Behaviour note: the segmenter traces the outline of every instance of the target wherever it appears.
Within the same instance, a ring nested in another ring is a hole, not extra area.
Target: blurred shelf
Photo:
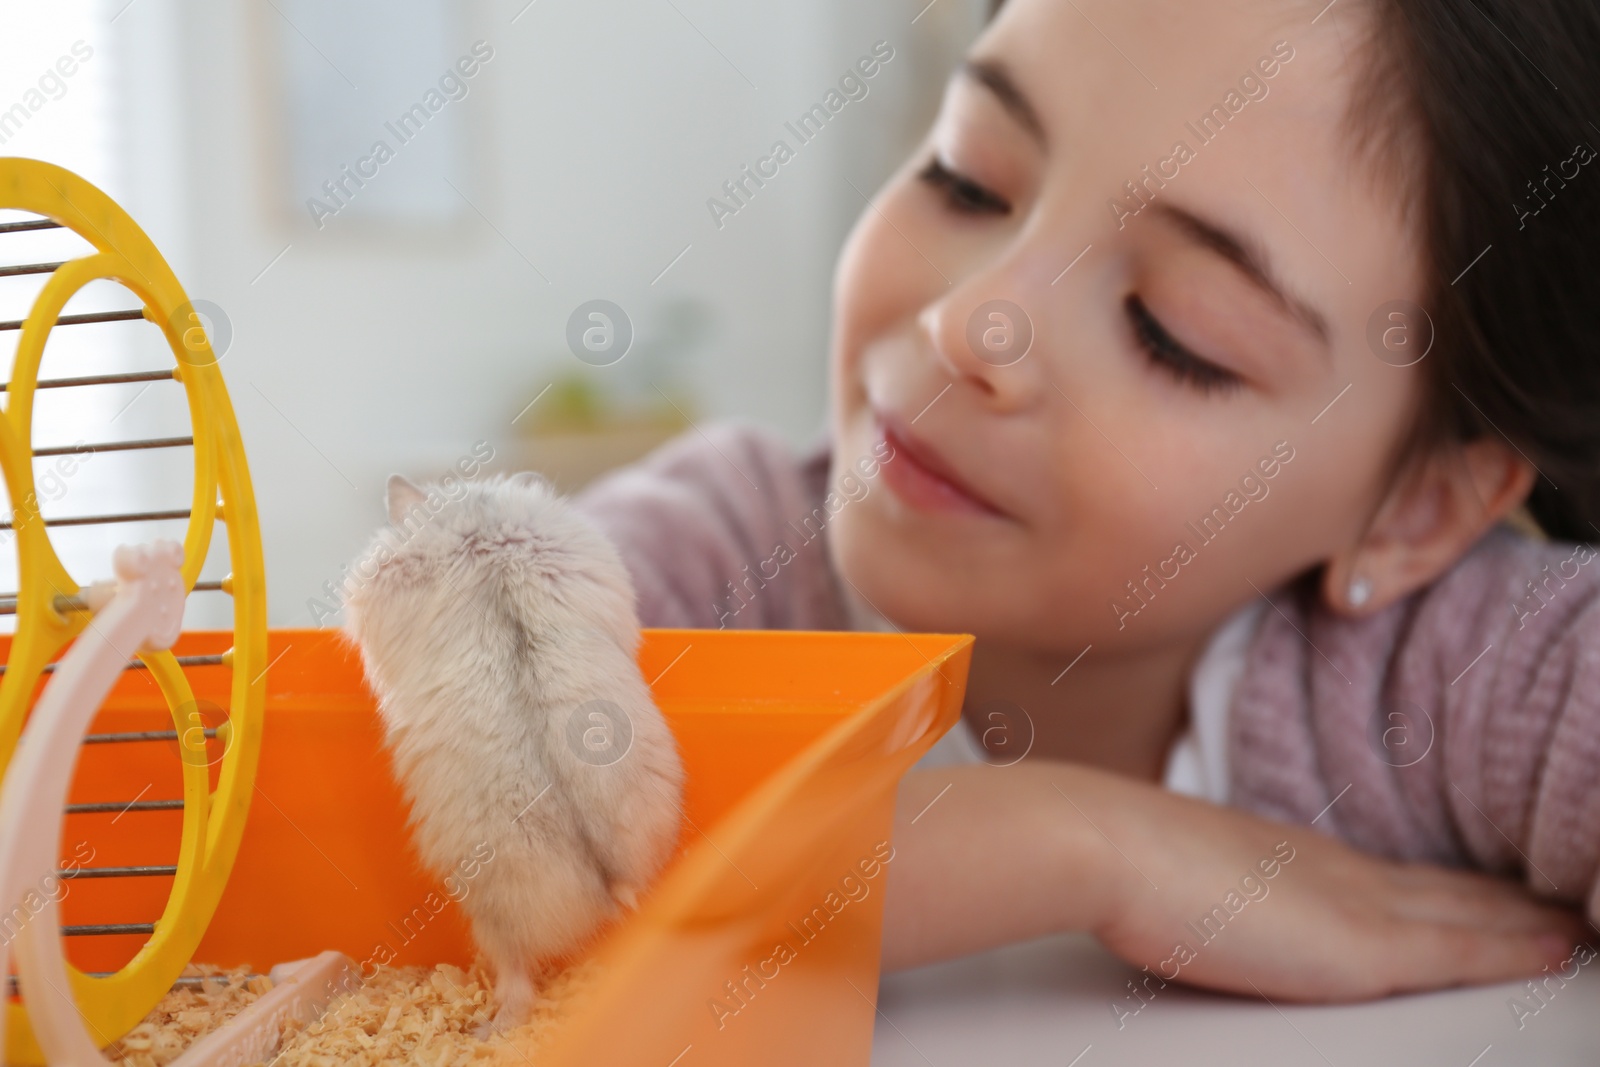
[[[689,428],[689,422],[680,420],[649,419],[635,422],[620,422],[602,425],[593,429],[545,430],[519,438],[508,445],[503,469],[537,471],[549,477],[559,492],[571,493],[611,470],[642,458],[656,447]]]

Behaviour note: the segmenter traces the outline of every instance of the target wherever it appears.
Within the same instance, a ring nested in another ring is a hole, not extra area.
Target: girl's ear
[[[1360,540],[1328,561],[1322,579],[1324,603],[1345,615],[1360,616],[1376,612],[1435,580],[1463,556],[1482,535],[1521,504],[1530,492],[1537,473],[1529,460],[1499,437],[1484,437],[1470,442],[1438,448],[1416,463],[1389,491]]]

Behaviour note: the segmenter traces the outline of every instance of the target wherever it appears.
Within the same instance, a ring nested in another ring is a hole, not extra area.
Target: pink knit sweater
[[[1228,717],[1231,802],[1269,817],[1310,824],[1380,856],[1483,869],[1520,877],[1537,893],[1585,905],[1591,918],[1600,918],[1600,568],[1588,546],[1538,541],[1500,526],[1434,585],[1371,617],[1353,621],[1324,610],[1302,585],[1276,590],[1250,645]],[[829,485],[828,441],[819,437],[798,457],[774,434],[746,423],[725,423],[687,432],[637,464],[608,475],[576,496],[576,503],[615,539],[635,581],[644,626],[847,630],[852,617],[825,548],[829,521],[857,495],[886,491],[872,476]]]

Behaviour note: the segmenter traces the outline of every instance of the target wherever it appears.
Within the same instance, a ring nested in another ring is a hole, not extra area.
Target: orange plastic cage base
[[[645,630],[639,663],[679,744],[687,771],[686,814],[675,859],[638,910],[595,945],[604,977],[581,994],[542,1053],[541,1064],[868,1064],[878,977],[883,895],[896,786],[902,774],[959,717],[973,638],[965,635]],[[356,653],[332,630],[284,630],[271,632],[266,720],[255,798],[229,885],[195,958],[199,962],[258,968],[336,948],[364,966],[470,962],[473,952],[458,898],[469,879],[447,884],[424,873],[408,840],[405,804],[381,745],[382,729]],[[181,811],[131,811],[69,815],[62,855],[92,866],[174,863]],[[75,803],[179,796],[175,744],[156,741],[83,747],[71,800]],[[73,880],[62,909],[68,924],[147,921],[161,912],[171,877]],[[151,680],[130,670],[97,717],[94,732],[171,729],[171,717]],[[113,970],[133,956],[143,935],[69,938],[69,956],[83,970]],[[188,669],[197,699],[226,705],[229,671],[221,666]],[[179,656],[223,652],[230,635],[193,632],[174,649]]]

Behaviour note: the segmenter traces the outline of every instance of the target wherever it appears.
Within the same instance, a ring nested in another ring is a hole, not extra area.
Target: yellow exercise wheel
[[[70,968],[71,991],[90,1033],[102,1047],[137,1025],[167,992],[190,961],[220,899],[239,845],[253,789],[264,703],[267,641],[264,573],[257,514],[238,428],[210,339],[172,270],[143,230],[105,193],[67,170],[35,160],[0,157],[0,258],[9,233],[66,228],[91,245],[94,251],[59,263],[0,263],[0,276],[39,275],[47,277],[24,320],[0,326],[20,332],[0,414],[0,464],[12,506],[19,580],[14,599],[0,600],[0,609],[16,613],[16,631],[0,685],[0,777],[8,764],[42,681],[66,649],[93,620],[79,596],[87,582],[109,576],[110,559],[94,574],[70,574],[51,540],[52,527],[90,522],[111,524],[186,519],[183,573],[185,589],[194,593],[218,523],[225,527],[230,577],[201,585],[232,597],[233,648],[222,655],[183,658],[163,650],[130,665],[148,670],[173,714],[173,737],[181,764],[182,822],[177,858],[165,907],[153,923],[129,924],[149,939],[119,971],[98,975]],[[111,514],[63,519],[41,514],[34,474],[33,417],[37,391],[170,379],[182,385],[192,437],[85,445],[84,450],[193,447],[193,497],[188,511]],[[47,337],[57,328],[140,317],[161,330],[174,361],[169,370],[39,380]],[[215,727],[225,752],[215,773],[185,671],[199,663],[232,670],[225,721]],[[64,305],[86,285],[102,279],[118,283],[143,306],[121,312],[64,316]],[[44,1063],[21,1005],[9,1003],[5,1063]],[[96,877],[117,877],[123,868],[97,870]]]

